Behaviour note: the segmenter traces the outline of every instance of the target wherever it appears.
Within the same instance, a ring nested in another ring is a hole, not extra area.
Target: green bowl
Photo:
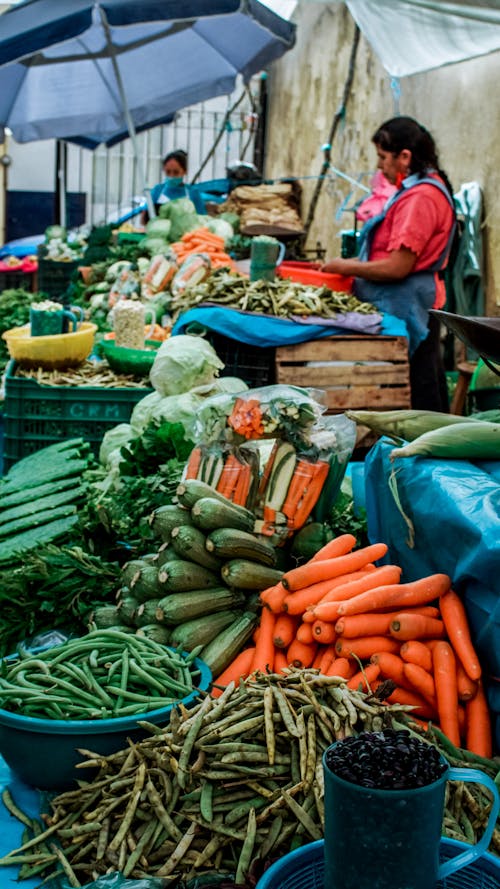
[[[149,373],[153,364],[156,352],[161,344],[159,340],[145,340],[145,349],[134,349],[121,346],[116,346],[114,340],[103,340],[100,345],[101,350],[109,365],[116,373],[130,374],[137,376],[147,376]]]

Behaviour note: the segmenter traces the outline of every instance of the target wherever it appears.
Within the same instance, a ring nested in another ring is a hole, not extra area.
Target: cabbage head
[[[160,238],[166,241],[169,239],[171,224],[169,219],[155,218],[147,222],[146,229],[146,234],[148,238]]]
[[[173,395],[186,392],[197,387],[207,385],[214,382],[220,370],[224,368],[224,364],[220,359],[211,345],[204,338],[185,334],[171,337],[164,341],[157,351],[150,373],[150,381],[154,389],[163,396]]]
[[[131,425],[127,423],[122,423],[106,431],[102,440],[99,451],[99,462],[104,466],[109,468],[113,460],[110,460],[110,455],[115,451],[119,451],[122,446],[127,444],[135,435]]]
[[[157,392],[153,392],[142,399],[134,406],[130,420],[130,424],[135,436],[140,436],[152,420],[160,424],[165,421],[172,423],[180,423],[184,427],[186,439],[193,439],[196,418],[199,408],[206,398],[193,392],[188,392],[177,395],[163,396]]]

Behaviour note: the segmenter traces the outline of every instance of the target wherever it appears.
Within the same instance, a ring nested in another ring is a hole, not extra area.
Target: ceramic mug
[[[425,786],[401,790],[367,788],[340,778],[327,766],[327,754],[337,745],[333,745],[323,753],[323,769],[325,784],[325,835],[324,839],[325,885],[329,889],[382,889],[436,889],[437,882],[471,863],[487,850],[495,825],[499,810],[499,794],[494,782],[487,774],[475,769],[450,767],[441,755],[441,760],[445,770],[438,780]],[[439,851],[442,829],[446,783],[450,780],[483,784],[492,793],[493,801],[487,825],[480,840],[462,853],[440,864]]]
[[[68,331],[76,331],[78,323],[76,315],[59,304],[46,302],[48,303],[33,304],[30,308],[30,335],[33,337],[58,335]]]

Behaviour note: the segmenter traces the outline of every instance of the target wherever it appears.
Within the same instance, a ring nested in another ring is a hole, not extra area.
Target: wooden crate
[[[338,413],[348,409],[388,410],[410,407],[410,392],[407,337],[356,335],[343,336],[339,335],[275,349],[276,351],[276,382],[295,386],[320,388],[326,391],[327,409],[329,413]]]

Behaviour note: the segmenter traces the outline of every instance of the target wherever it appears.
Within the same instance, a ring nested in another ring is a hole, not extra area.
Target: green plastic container
[[[18,460],[48,445],[73,438],[81,437],[88,441],[94,454],[98,456],[100,445],[106,431],[119,424],[128,422],[135,404],[145,396],[151,393],[152,389],[145,387],[116,387],[110,388],[94,386],[42,386],[31,378],[15,376],[16,364],[12,360],[6,368],[4,411],[4,437],[3,452],[5,473]]]

